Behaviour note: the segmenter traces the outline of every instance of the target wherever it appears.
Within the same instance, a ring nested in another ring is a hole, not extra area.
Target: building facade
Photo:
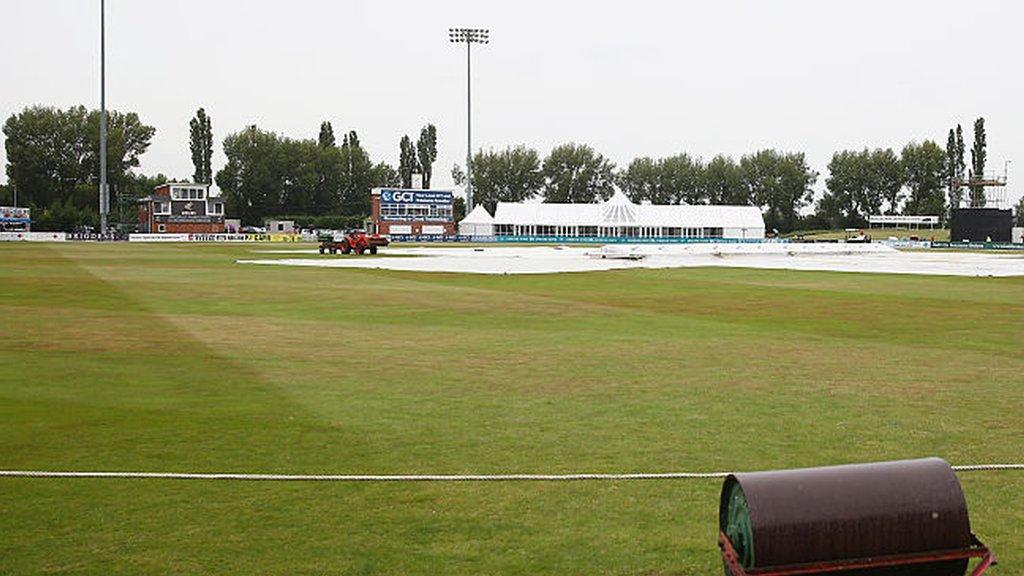
[[[764,239],[765,225],[760,209],[752,206],[690,205],[657,205],[632,203],[622,192],[618,191],[605,202],[592,204],[522,203],[498,202],[493,219],[494,236],[501,240],[514,240],[518,238],[542,238],[554,240],[598,242],[633,239],[645,241],[729,240],[736,241]]]
[[[449,236],[455,234],[455,224],[453,214],[454,194],[450,191],[410,189],[376,188],[372,192],[371,232],[387,235],[438,236]]]
[[[156,187],[150,196],[139,199],[139,231],[145,233],[221,233],[225,232],[224,219],[224,202],[220,196],[212,194],[209,184],[181,183],[166,183]]]

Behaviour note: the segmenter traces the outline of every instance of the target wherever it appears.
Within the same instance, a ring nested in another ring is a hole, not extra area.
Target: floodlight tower
[[[107,176],[107,117],[105,103],[105,0],[100,0],[100,13],[101,17],[100,36],[100,105],[101,109],[99,122],[100,126],[100,175],[99,208],[101,233],[105,235],[108,228],[109,194]]]
[[[467,47],[467,148],[466,171],[466,212],[468,213],[473,210],[472,187],[472,159],[471,100],[471,46],[475,43],[485,44],[489,43],[489,30],[473,28],[449,28],[450,43],[465,43]]]

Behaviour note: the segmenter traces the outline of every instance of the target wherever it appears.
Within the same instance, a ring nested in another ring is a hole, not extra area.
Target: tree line
[[[523,146],[477,152],[473,159],[473,181],[474,201],[493,213],[498,202],[519,202],[536,197],[546,202],[590,203],[608,198],[617,186],[634,202],[660,204],[723,204],[759,206],[764,214],[767,228],[786,232],[798,229],[837,228],[867,225],[869,216],[878,214],[937,215],[945,219],[950,208],[960,206],[964,199],[965,183],[984,175],[986,150],[984,119],[979,118],[975,124],[975,143],[971,151],[972,167],[966,180],[962,128],[951,129],[946,150],[931,140],[909,143],[898,153],[891,149],[836,151],[829,164],[824,193],[815,202],[813,188],[820,175],[809,167],[803,154],[766,149],[734,159],[720,154],[708,161],[683,153],[662,158],[640,157],[621,170],[590,146],[572,143],[557,146],[543,161],[536,150]],[[978,186],[970,186],[969,206],[984,207],[984,189]],[[458,185],[464,183],[463,167],[456,165],[451,174]]]
[[[226,212],[249,223],[260,223],[265,217],[291,215],[310,224],[354,225],[370,214],[370,189],[380,186],[411,187],[415,174],[421,174],[424,188],[430,185],[437,154],[437,127],[425,125],[415,143],[406,136],[400,142],[401,162],[397,170],[385,162],[372,162],[354,130],[344,134],[339,146],[330,122],[323,122],[317,139],[293,139],[251,126],[227,136],[222,143],[228,163],[215,173],[212,166],[214,139],[211,117],[201,107],[190,122],[189,152],[195,169],[191,178],[169,178],[161,173],[150,177],[136,171],[157,130],[143,123],[137,114],[108,111],[108,179],[112,195],[111,222],[133,225],[137,218],[136,200],[151,193],[158,184],[185,179],[208,184],[216,182],[226,197]],[[99,111],[79,106],[64,109],[34,105],[10,116],[3,125],[6,147],[8,184],[0,187],[0,202],[31,207],[36,229],[72,230],[83,225],[96,226],[98,221],[99,155]]]
[[[759,206],[764,211],[767,227],[783,230],[793,230],[800,222],[800,211],[811,203],[818,174],[808,166],[804,154],[765,150],[742,157],[738,162],[725,156],[718,156],[708,162],[683,154],[657,159],[646,157],[634,159],[625,169],[617,170],[615,164],[585,144],[569,143],[555,147],[542,161],[536,150],[523,146],[510,147],[499,151],[478,151],[473,158],[473,200],[493,213],[498,202],[519,202],[533,198],[560,203],[590,203],[606,199],[619,187],[633,202],[660,204],[742,204]],[[453,179],[460,185],[464,179],[462,168],[457,165],[453,169]]]
[[[6,172],[8,179],[1,200],[12,204],[16,194],[19,205],[33,208],[34,225],[39,229],[69,230],[83,224],[95,225],[98,218],[97,211],[99,180],[99,111],[77,106],[64,110],[34,105],[8,117],[3,126],[7,159]],[[154,181],[163,177],[150,178],[134,173],[156,130],[143,123],[137,114],[110,111],[107,118],[108,132],[108,179],[112,194],[111,210],[116,218],[135,218],[136,208],[133,199],[151,191]]]
[[[836,152],[829,163],[824,193],[815,200],[814,187],[820,175],[809,166],[804,154],[767,149],[734,158],[720,154],[708,161],[683,153],[661,158],[638,157],[621,169],[590,146],[573,142],[556,146],[543,159],[537,150],[522,145],[477,152],[473,159],[474,200],[493,212],[498,202],[518,202],[535,198],[548,202],[589,203],[609,198],[617,187],[635,202],[661,204],[725,204],[758,206],[764,212],[767,228],[786,232],[797,229],[836,228],[865,225],[871,214],[947,215],[949,208],[961,205],[985,206],[984,188],[966,184],[984,175],[987,152],[984,119],[975,121],[970,170],[965,161],[966,147],[960,125],[950,130],[945,149],[931,140],[909,143],[901,149],[847,150]],[[425,189],[432,184],[437,154],[437,129],[428,123],[415,141],[407,135],[399,139],[397,168],[371,158],[352,129],[338,143],[331,122],[322,122],[317,138],[295,139],[250,126],[223,139],[226,164],[214,174],[211,164],[214,142],[211,118],[201,107],[190,123],[190,153],[194,168],[191,180],[202,183],[216,182],[225,195],[228,214],[256,224],[268,217],[287,216],[308,224],[356,224],[369,215],[372,187],[412,187],[418,173]],[[95,222],[98,184],[98,113],[79,106],[65,110],[35,106],[11,116],[5,123],[8,186],[0,187],[0,200],[10,203],[15,189],[20,204],[32,207],[37,226],[62,229]],[[156,129],[143,123],[136,113],[109,112],[109,177],[113,196],[112,221],[135,222],[135,201],[169,178],[136,173]],[[462,166],[454,165],[451,176],[459,187],[466,182]],[[456,218],[464,213],[462,202],[457,203]]]

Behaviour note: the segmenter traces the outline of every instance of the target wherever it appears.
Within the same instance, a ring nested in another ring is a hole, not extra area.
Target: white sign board
[[[939,225],[939,216],[935,215],[919,216],[883,215],[871,215],[869,218],[869,224],[876,225],[888,224],[895,225]]]
[[[134,242],[186,242],[190,240],[190,234],[129,234],[129,241]]]
[[[0,241],[21,241],[44,242],[61,242],[66,241],[67,235],[63,232],[0,232]]]

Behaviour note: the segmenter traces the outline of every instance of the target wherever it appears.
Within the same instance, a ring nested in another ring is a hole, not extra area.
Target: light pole
[[[473,28],[449,28],[450,43],[465,43],[467,47],[467,147],[466,170],[466,210],[467,214],[473,209],[472,190],[472,149],[471,110],[471,44],[476,43],[485,44],[489,43],[489,30]]]
[[[100,125],[100,176],[99,205],[101,233],[106,235],[108,226],[107,219],[109,208],[109,195],[107,179],[107,117],[105,103],[105,0],[100,0],[101,16],[100,55],[101,59],[100,82],[100,99],[101,108],[99,121]]]

